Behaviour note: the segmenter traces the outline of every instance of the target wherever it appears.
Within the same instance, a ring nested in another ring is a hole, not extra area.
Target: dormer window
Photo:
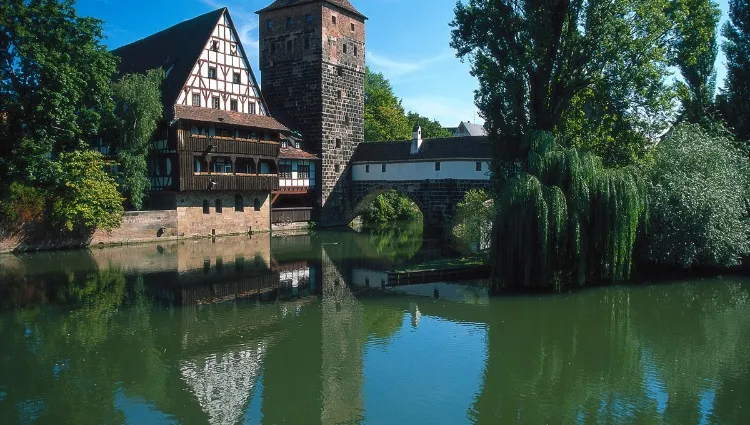
[[[208,78],[213,79],[217,79],[217,68],[215,67],[209,67],[208,70]]]
[[[219,50],[219,41],[215,40],[212,40],[211,43],[211,47],[210,47],[212,51],[216,51],[215,52]]]

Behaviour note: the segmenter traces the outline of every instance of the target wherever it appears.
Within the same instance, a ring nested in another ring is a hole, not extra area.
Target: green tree
[[[121,191],[128,198],[135,209],[141,209],[146,191],[151,187],[147,169],[147,158],[152,146],[151,142],[158,123],[163,118],[163,107],[161,97],[161,85],[164,79],[164,72],[160,69],[148,71],[145,75],[137,74],[129,74],[113,84],[113,95],[115,102],[115,113],[109,126],[107,137],[120,165],[118,179]]]
[[[411,138],[411,129],[400,100],[394,94],[390,83],[382,73],[374,73],[367,67],[365,79],[365,109],[364,113],[365,127],[365,142],[389,141],[394,140],[405,140]]]
[[[123,200],[119,194],[115,180],[105,169],[105,163],[101,154],[91,150],[84,149],[61,154],[55,168],[60,177],[60,183],[54,197],[52,212],[53,220],[69,230],[82,226],[88,228],[102,228],[108,230],[120,226],[123,212]]]
[[[674,9],[672,13],[675,23],[675,35],[673,40],[674,64],[680,70],[683,80],[677,83],[677,92],[682,105],[682,118],[688,122],[698,123],[707,116],[714,114],[714,96],[716,85],[715,63],[718,50],[717,37],[717,28],[721,13],[718,4],[710,0],[679,0],[674,2]]]
[[[112,112],[111,91],[111,79],[116,69],[116,60],[102,43],[102,26],[99,20],[77,16],[73,0],[9,0],[0,2],[0,138],[0,181],[6,183],[20,179],[32,182],[48,183],[55,180],[52,163],[56,155],[77,148],[80,140],[90,141],[99,134],[102,115]]]
[[[480,248],[489,246],[491,233],[490,230],[491,224],[494,217],[494,206],[487,192],[483,190],[472,189],[467,193],[462,201],[457,206],[453,232],[457,239],[463,243],[470,246],[477,244]]]
[[[586,90],[592,90],[595,96],[588,100],[590,116],[596,118],[598,112],[617,116],[618,129],[650,135],[659,134],[668,123],[663,119],[670,109],[671,94],[664,81],[668,74],[667,49],[671,26],[665,12],[669,4],[669,0],[599,0],[509,1],[469,0],[466,4],[458,3],[455,9],[451,44],[457,51],[459,57],[471,59],[472,74],[478,78],[480,87],[475,96],[477,105],[482,113],[496,149],[495,175],[503,176],[505,166],[526,158],[530,147],[530,135],[538,130],[554,131],[561,123],[572,102]]]
[[[397,221],[410,221],[422,219],[422,214],[417,205],[412,202],[407,196],[401,194],[394,190],[390,190],[377,196],[372,203],[367,206],[362,214],[362,218],[365,223],[387,223]]]
[[[435,138],[446,138],[454,136],[449,129],[443,128],[441,124],[436,120],[422,116],[415,112],[409,112],[406,117],[410,127],[413,128],[416,123],[422,128],[422,136],[424,139]]]
[[[721,110],[727,122],[732,128],[736,136],[739,140],[747,143],[750,139],[750,105],[748,101],[750,97],[750,3],[746,0],[729,0],[729,19],[725,24],[722,31],[725,40],[722,46],[727,60],[727,74],[722,95]]]
[[[648,259],[656,264],[689,268],[695,266],[730,267],[739,264],[742,256],[750,252],[750,221],[747,216],[746,204],[750,198],[750,173],[745,156],[735,147],[731,139],[693,124],[682,124],[674,129],[657,147],[650,191],[650,216],[648,230]]]

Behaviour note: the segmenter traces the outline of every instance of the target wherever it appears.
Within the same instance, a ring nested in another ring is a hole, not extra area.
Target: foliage
[[[377,196],[374,201],[367,206],[362,215],[363,222],[368,223],[387,223],[395,221],[410,221],[417,220],[421,221],[422,214],[417,205],[413,203],[410,199],[394,190],[390,190]]]
[[[150,187],[147,166],[147,158],[151,148],[151,141],[158,124],[163,115],[163,107],[161,97],[161,85],[164,79],[164,73],[160,68],[143,74],[129,74],[113,84],[113,97],[115,101],[115,113],[108,125],[106,138],[117,158],[120,167],[118,178],[121,190],[129,199],[135,209],[142,209],[144,194]]]
[[[716,30],[721,14],[718,4],[710,0],[679,0],[674,2],[674,7],[671,13],[675,22],[674,53],[673,61],[681,73],[684,80],[677,83],[677,93],[682,105],[682,119],[692,123],[698,123],[703,117],[714,114],[714,95],[716,87],[716,75],[714,67],[718,50]]]
[[[116,68],[116,60],[102,43],[102,26],[99,20],[77,16],[73,0],[37,0],[33,1],[11,0],[0,3],[0,121],[0,181],[9,182],[22,178],[30,182],[48,183],[55,180],[53,162],[56,154],[77,148],[80,140],[91,140],[99,133],[102,116],[112,111],[110,82]]]
[[[40,223],[43,219],[47,195],[44,191],[38,188],[25,185],[19,182],[15,182],[10,185],[7,195],[0,204],[0,211],[4,217],[5,222],[14,227],[19,227],[27,223]]]
[[[550,133],[539,133],[532,138],[532,148],[527,161],[529,170],[507,180],[500,191],[498,214],[493,231],[491,259],[494,259],[495,276],[494,289],[512,289],[553,286],[559,292],[575,282],[580,285],[628,279],[631,270],[632,256],[637,230],[645,209],[645,189],[636,167],[606,168],[595,155],[560,146]]]
[[[478,244],[479,248],[489,246],[491,233],[490,230],[492,220],[494,216],[493,206],[489,196],[485,191],[481,190],[472,189],[465,195],[464,200],[459,203],[457,207],[453,231],[454,236],[463,243],[470,246]]]
[[[750,141],[750,105],[748,101],[750,97],[750,3],[746,0],[729,0],[729,19],[724,25],[722,33],[725,39],[722,46],[727,60],[727,74],[722,95],[721,110],[726,121],[732,128],[737,138],[741,141],[746,142]]]
[[[382,73],[374,73],[367,68],[365,79],[365,105],[364,118],[365,133],[364,138],[365,142],[404,140],[411,138],[411,127],[408,122],[400,99],[396,97],[389,82]]]
[[[532,134],[537,130],[552,131],[561,124],[574,99],[589,88],[595,96],[587,100],[590,106],[583,110],[594,123],[601,112],[618,117],[615,130],[628,133],[632,131],[649,136],[660,133],[668,123],[664,118],[670,113],[672,93],[666,86],[668,41],[671,27],[665,12],[670,0],[609,0],[536,2],[532,0],[511,1],[470,0],[456,5],[451,44],[460,58],[470,58],[472,73],[479,80],[480,88],[475,95],[476,102],[484,117],[495,148],[494,175],[505,176],[508,166],[527,158]]]
[[[443,138],[454,137],[450,130],[443,128],[441,124],[436,120],[432,120],[426,117],[422,116],[415,112],[409,112],[406,116],[409,126],[413,129],[414,125],[417,124],[421,127],[423,139],[438,138]]]
[[[70,230],[78,226],[84,226],[90,228],[103,228],[107,230],[118,227],[121,221],[123,212],[122,199],[118,191],[114,178],[105,171],[105,163],[101,153],[84,149],[61,155],[59,161],[56,165],[60,176],[60,183],[53,203],[52,214],[54,221]]]
[[[750,252],[750,221],[747,216],[746,206],[750,197],[750,172],[744,155],[734,147],[732,140],[725,136],[709,133],[698,125],[683,124],[675,128],[657,148],[650,192],[650,214],[648,238],[648,256],[653,263],[688,268],[694,266],[728,267],[738,265],[743,255]]]

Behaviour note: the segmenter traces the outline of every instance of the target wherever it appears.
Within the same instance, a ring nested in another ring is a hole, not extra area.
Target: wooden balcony
[[[206,138],[207,137],[189,137],[184,150],[195,152],[205,152],[210,145],[215,146],[211,153],[215,155],[241,155],[262,157],[277,158],[279,154],[279,143],[267,141],[262,141],[255,139]]]
[[[193,174],[180,180],[180,190],[189,191],[201,191],[205,190],[226,191],[274,191],[279,189],[279,182],[278,175],[274,174],[251,175],[239,174],[222,174],[193,173]]]

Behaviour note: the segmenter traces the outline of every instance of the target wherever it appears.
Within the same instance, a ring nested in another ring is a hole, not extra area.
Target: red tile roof
[[[273,118],[268,116],[250,114],[224,110],[183,105],[174,105],[175,119],[183,119],[207,122],[219,123],[265,129],[285,132],[289,130]]]
[[[279,159],[302,159],[313,160],[320,159],[319,157],[312,153],[304,151],[305,150],[294,148],[280,148]]]

